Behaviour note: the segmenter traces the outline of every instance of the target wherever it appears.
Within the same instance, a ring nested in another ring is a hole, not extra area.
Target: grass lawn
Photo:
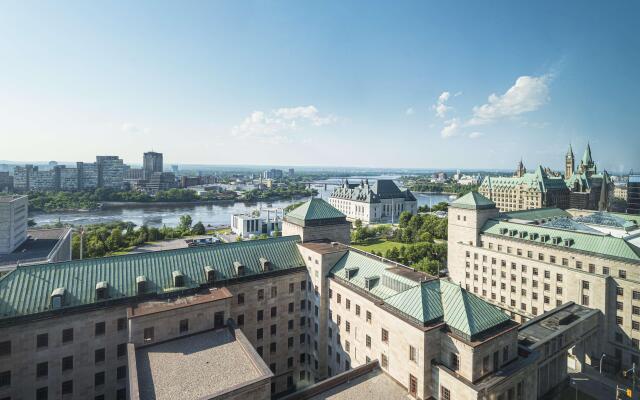
[[[400,248],[403,245],[407,245],[402,243],[389,241],[384,239],[375,239],[356,244],[352,244],[353,247],[369,252],[375,251],[378,252],[382,252],[383,256],[387,249],[392,249],[396,247]]]

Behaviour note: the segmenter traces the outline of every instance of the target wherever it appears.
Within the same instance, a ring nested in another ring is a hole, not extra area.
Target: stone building
[[[350,393],[376,384],[392,398],[414,397],[420,399],[536,399],[566,380],[566,348],[591,335],[598,326],[599,312],[569,303],[521,326],[493,305],[460,286],[339,243],[286,237],[43,265],[22,266],[0,279],[0,398],[25,399],[223,399],[265,398],[289,394],[300,399],[329,390]],[[557,327],[547,335],[540,334],[544,325]],[[304,225],[304,235],[309,239],[312,225]],[[307,204],[306,209],[325,208],[321,205]]]
[[[565,157],[565,169],[563,176],[539,165],[533,172],[528,172],[521,159],[513,177],[495,177],[487,176],[482,182],[478,190],[482,195],[494,201],[501,211],[514,211],[550,207],[565,209],[570,208],[601,210],[607,210],[609,206],[609,200],[613,190],[611,181],[606,171],[599,173],[597,167],[592,158],[589,144],[577,168],[571,145]]]
[[[283,236],[290,236],[295,235],[299,236],[303,242],[326,240],[346,244],[350,244],[350,233],[351,225],[347,220],[345,215],[322,199],[314,198],[291,211],[284,216],[282,231]]]
[[[507,312],[518,321],[527,321],[568,302],[572,302],[601,311],[604,317],[600,343],[602,351],[607,354],[606,360],[616,367],[627,367],[640,361],[640,289],[637,284],[640,279],[640,218],[631,215],[583,210],[548,208],[500,213],[495,202],[476,192],[472,192],[453,202],[449,208],[448,255],[448,267],[451,279],[482,298]]]
[[[371,185],[367,178],[358,184],[350,184],[346,179],[341,186],[335,188],[328,201],[331,205],[346,215],[347,219],[351,221],[360,220],[365,223],[397,222],[400,214],[405,211],[417,215],[417,201],[413,194],[407,189],[402,192],[392,180],[380,179]]]

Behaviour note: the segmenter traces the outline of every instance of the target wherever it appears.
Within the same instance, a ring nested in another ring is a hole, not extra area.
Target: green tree
[[[434,212],[439,211],[447,211],[448,209],[449,204],[446,202],[439,202],[439,203],[433,206],[431,210]]]
[[[406,227],[410,220],[411,220],[412,216],[411,212],[407,211],[404,211],[400,214],[399,219],[399,226],[402,228]]]
[[[203,226],[202,222],[198,221],[193,227],[192,232],[193,234],[198,235],[202,235],[206,233],[206,231],[204,225]]]
[[[187,230],[191,228],[192,223],[192,219],[190,215],[186,214],[187,215],[182,215],[180,218],[180,227],[185,230]]]
[[[356,219],[354,223],[354,227],[357,229],[359,229],[363,227],[363,224],[361,219]]]

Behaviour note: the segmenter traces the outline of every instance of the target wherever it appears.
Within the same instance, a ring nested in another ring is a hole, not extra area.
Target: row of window
[[[35,390],[35,400],[49,400],[49,387],[40,387]],[[62,382],[61,387],[61,395],[72,395],[74,388],[73,380],[70,380]],[[116,390],[116,400],[126,400],[127,396],[126,392],[126,388],[121,388]],[[100,394],[95,396],[94,395],[94,400],[105,400],[105,394]]]

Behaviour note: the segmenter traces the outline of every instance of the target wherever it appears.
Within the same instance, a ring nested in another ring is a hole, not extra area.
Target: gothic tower
[[[521,177],[527,172],[522,160],[522,157],[517,167],[515,174],[516,177]]]
[[[565,179],[570,179],[573,174],[575,170],[575,161],[574,154],[572,150],[572,146],[570,144],[565,160]]]

